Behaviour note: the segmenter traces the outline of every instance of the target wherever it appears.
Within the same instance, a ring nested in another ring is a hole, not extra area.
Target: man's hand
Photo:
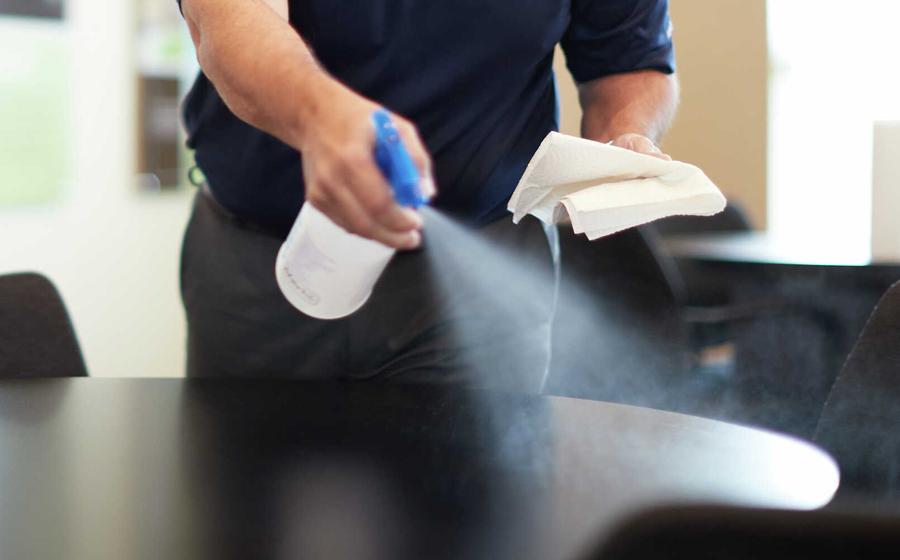
[[[319,104],[321,111],[309,118],[298,146],[303,155],[306,200],[348,231],[398,249],[413,249],[421,244],[422,217],[413,210],[400,207],[395,201],[391,190],[373,156],[375,137],[371,114],[380,106],[337,83],[322,86],[321,95],[328,97]],[[430,160],[414,125],[396,114],[391,116],[423,179],[423,194],[433,197],[434,189],[430,171]]]
[[[642,135],[634,133],[626,133],[614,139],[610,144],[623,148],[669,161],[673,160],[668,154],[663,153],[661,149],[650,139]]]
[[[656,143],[668,129],[678,104],[678,86],[676,78],[651,69],[629,73],[613,75],[579,85],[580,100],[583,110],[582,137],[602,142],[610,142],[614,145],[667,160],[672,159],[661,152]]]
[[[246,122],[277,137],[302,153],[308,201],[348,231],[400,249],[414,248],[420,244],[421,217],[415,212],[398,206],[373,157],[375,137],[371,116],[378,106],[340,83],[321,68],[306,44],[288,22],[288,4],[286,0],[183,0],[182,5],[202,68],[232,112]],[[394,116],[395,123],[423,178],[426,191],[433,188],[429,158],[413,125],[404,119]]]

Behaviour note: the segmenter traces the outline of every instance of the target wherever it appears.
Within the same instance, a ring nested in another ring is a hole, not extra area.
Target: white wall
[[[767,223],[768,147],[769,126],[768,105],[769,65],[767,23],[767,0],[672,0],[671,5],[682,90],[682,104],[672,130],[664,142],[664,147],[676,158],[697,164],[711,177],[729,198],[740,203],[756,226],[764,229]]]
[[[665,139],[664,147],[673,157],[701,166],[730,199],[740,201],[758,227],[765,227],[767,218],[768,61],[766,0],[673,0],[670,4],[675,30],[676,47],[682,91],[682,102],[674,126]],[[579,135],[580,111],[576,92],[561,55],[557,53],[556,65],[563,112],[562,132]]]
[[[187,218],[189,198],[183,194],[144,198],[138,196],[114,197],[102,202],[88,203],[69,200],[54,208],[0,212],[4,240],[0,247],[0,273],[29,270],[42,272],[54,280],[67,303],[91,374],[98,376],[175,376],[183,373],[185,325],[179,299],[177,279],[180,236]],[[129,185],[118,183],[125,190]]]
[[[134,185],[135,123],[134,29],[122,22],[134,22],[134,2],[71,0],[68,7],[72,70],[72,179],[62,200],[48,207],[0,208],[0,272],[32,270],[46,274],[57,284],[70,310],[92,376],[171,376],[183,373],[185,325],[178,294],[178,251],[190,204],[189,192],[155,195],[137,193]]]

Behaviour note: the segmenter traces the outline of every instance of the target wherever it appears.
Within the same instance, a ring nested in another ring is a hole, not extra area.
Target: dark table
[[[900,261],[872,258],[868,247],[851,241],[829,240],[812,232],[806,235],[782,236],[764,232],[749,231],[731,233],[719,232],[672,235],[663,238],[661,250],[673,257],[686,278],[703,278],[715,283],[719,292],[726,292],[730,302],[740,304],[775,297],[787,302],[818,310],[832,318],[832,322],[837,329],[833,345],[838,358],[837,369],[851,349],[876,304],[889,287],[900,279]],[[832,378],[838,371],[829,371]]]
[[[360,559],[447,558],[574,558],[592,545],[628,514],[659,503],[703,502],[799,509],[820,507],[830,500],[839,481],[833,460],[808,444],[777,435],[698,418],[626,406],[567,399],[408,386],[312,384],[286,381],[78,380],[0,381],[0,558],[46,560],[288,558]]]
[[[863,267],[892,269],[900,269],[900,261],[873,259],[868,248],[852,242],[834,243],[816,237],[782,236],[760,231],[745,231],[741,232],[714,232],[668,235],[664,237],[664,246],[669,253],[679,258],[740,263],[790,266],[839,267],[858,268]]]

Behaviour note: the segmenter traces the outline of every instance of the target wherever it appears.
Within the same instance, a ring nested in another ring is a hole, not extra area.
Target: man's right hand
[[[305,111],[303,133],[296,146],[302,153],[307,201],[348,231],[398,249],[413,249],[421,244],[422,218],[417,211],[397,205],[391,189],[374,159],[375,133],[371,115],[381,107],[330,78],[325,77],[313,105],[316,111]],[[422,178],[423,195],[431,197],[434,193],[430,159],[414,125],[402,117],[392,114],[392,118]]]

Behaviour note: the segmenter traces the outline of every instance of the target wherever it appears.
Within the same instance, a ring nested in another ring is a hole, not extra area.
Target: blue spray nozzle
[[[421,177],[394,124],[388,112],[382,108],[374,112],[372,117],[376,136],[374,155],[377,164],[390,184],[397,202],[402,206],[417,209],[428,203],[428,199],[421,193]]]

